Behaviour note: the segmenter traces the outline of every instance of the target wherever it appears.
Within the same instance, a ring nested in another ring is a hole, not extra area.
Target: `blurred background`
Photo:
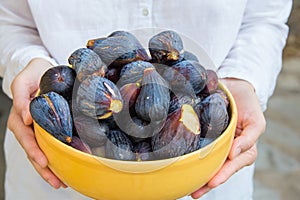
[[[255,181],[254,200],[298,200],[300,195],[300,125],[299,121],[300,115],[300,108],[299,104],[300,100],[300,0],[294,0],[294,4],[292,13],[288,23],[290,27],[290,31],[283,57],[283,67],[278,79],[276,89],[268,104],[268,108],[265,114],[267,122],[267,127],[266,131],[261,137],[258,144],[259,155],[256,164]],[[7,119],[10,107],[12,103],[0,89],[0,200],[4,199],[4,189],[3,185],[5,168],[5,163],[3,155],[3,143]],[[0,84],[2,85],[1,79]]]

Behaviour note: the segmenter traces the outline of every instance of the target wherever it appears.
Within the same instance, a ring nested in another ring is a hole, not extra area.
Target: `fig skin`
[[[137,116],[135,116],[131,117],[128,113],[127,115],[123,113],[121,114],[123,115],[119,115],[114,119],[118,122],[117,123],[121,130],[125,132],[134,142],[139,142],[144,140],[155,135],[156,134],[161,130],[164,125],[165,121],[153,121],[149,122],[144,120]]]
[[[163,74],[163,77],[167,80],[170,85],[171,88],[174,93],[185,93],[191,96],[193,96],[196,94],[201,92],[205,86],[206,85],[207,77],[206,71],[204,67],[199,64],[198,62],[192,61],[182,61],[165,70]]]
[[[183,56],[184,58],[182,59],[187,60],[199,62],[199,60],[196,55],[195,55],[191,52],[187,51],[184,51],[184,55]]]
[[[149,41],[149,45],[148,43],[150,53],[152,58],[151,62],[169,65],[173,65],[172,64],[182,60],[184,56],[183,43],[181,38],[176,32],[169,30],[158,33],[158,34],[154,35]]]
[[[177,95],[173,93],[171,93],[171,97],[169,109],[168,113],[171,113],[175,111],[180,108],[183,104],[188,104],[194,106],[195,102],[195,99],[192,97],[185,95],[179,94]]]
[[[199,144],[199,145],[198,149],[202,148],[208,145],[214,141],[214,139],[210,138],[204,138],[200,137]]]
[[[165,120],[167,115],[170,103],[170,93],[168,85],[166,81],[159,75],[155,69],[150,68],[145,70],[144,69],[144,73],[142,81],[142,85],[141,90],[136,101],[135,110],[138,116],[147,121],[160,121]]]
[[[91,148],[88,146],[90,145],[88,145],[78,137],[76,136],[75,135],[72,139],[72,141],[68,144],[72,147],[80,151],[90,154],[92,154]]]
[[[57,139],[65,143],[70,143],[72,139],[73,130],[72,118],[70,110],[68,103],[65,98],[58,94],[54,92],[48,92],[48,93],[40,95],[34,98],[30,103],[30,112],[32,117],[35,122],[45,130],[52,135]]]
[[[114,113],[119,113],[122,109],[123,103],[121,95],[116,85],[107,79],[99,76],[90,76],[81,83],[77,91],[76,104],[81,112],[86,115],[94,118],[103,119],[110,117]]]
[[[160,159],[170,158],[180,156],[193,151],[197,149],[200,137],[199,138],[200,130],[200,125],[199,120],[195,112],[191,106],[187,104],[183,104],[181,108],[169,114],[164,127],[162,129],[158,134],[152,137],[152,145],[153,151],[155,155],[155,158]]]
[[[116,84],[116,82],[117,84],[120,78],[120,73],[122,68],[114,68],[108,67],[108,69],[105,74],[105,78],[109,79],[111,81]]]
[[[92,150],[92,154],[99,157],[105,157],[105,145],[97,147],[94,147],[90,150]]]
[[[63,65],[59,65],[49,69],[42,75],[39,86],[40,92],[40,94],[44,94],[49,92],[52,91],[57,93],[63,96],[66,100],[70,100],[72,97],[72,93],[74,84],[76,77],[76,72],[71,68],[67,66]]]
[[[141,88],[140,84],[136,83],[130,83],[121,87],[119,90],[123,100],[123,109],[134,109],[134,106],[136,102],[138,96],[140,92]]]
[[[68,61],[70,65],[74,68],[77,74],[77,79],[81,82],[89,76],[94,75],[104,77],[107,70],[107,66],[103,63],[101,59],[94,51],[87,48],[80,48],[76,50],[69,56]]]
[[[207,78],[206,84],[203,90],[199,93],[198,92],[198,96],[202,98],[202,99],[206,97],[215,92],[218,88],[218,79],[219,81],[217,73],[213,70],[208,69],[206,70]]]
[[[98,119],[98,121],[101,125],[102,123],[107,125],[110,131],[111,130],[115,130],[119,129],[119,128],[115,120],[114,121],[114,117],[113,115],[109,117],[104,119]]]
[[[86,44],[86,46],[87,48],[92,50],[97,46],[103,41],[107,38],[105,37],[99,37],[101,38],[96,38],[88,40]]]
[[[106,143],[105,150],[106,157],[109,158],[119,160],[127,160],[131,161],[135,160],[135,155],[132,151],[133,147],[133,144],[132,143],[126,135],[125,133],[124,133],[120,130],[111,130],[107,135],[108,139]]]
[[[132,33],[122,30],[119,30],[115,31],[109,34],[108,37],[113,37],[124,36],[135,40],[136,38]]]
[[[112,68],[119,68],[124,66],[124,65],[134,61],[141,60],[149,60],[149,57],[147,53],[139,41],[131,34],[125,34],[123,35],[117,35],[109,37],[104,40],[100,43],[93,49],[100,57],[106,65]]]
[[[108,133],[109,129],[108,125],[106,123],[98,121],[97,119],[92,118],[82,114],[81,115],[75,116],[74,119],[74,124],[76,128],[78,136],[88,145],[91,147],[95,147],[104,145],[107,140],[107,136],[105,135]]]
[[[213,92],[216,93],[220,94],[225,103],[226,107],[226,109],[229,105],[229,100],[227,95],[224,91],[220,89],[217,89]]]
[[[134,152],[136,156],[136,160],[139,161],[146,161],[153,160],[154,158],[152,151],[152,148],[150,143],[145,141],[144,141],[134,144],[133,148],[133,152]]]
[[[121,87],[126,84],[131,83],[136,83],[141,84],[142,79],[144,72],[144,70],[150,68],[154,68],[154,67],[151,63],[144,61],[135,61],[125,65],[122,69],[120,73],[120,79],[118,83],[117,82],[118,87]]]
[[[207,97],[202,101],[195,106],[196,111],[200,120],[201,126],[201,137],[214,139],[218,137],[226,128],[228,125],[229,121],[229,117],[226,105],[224,101],[224,100],[219,93],[215,93],[213,94],[212,94]]]

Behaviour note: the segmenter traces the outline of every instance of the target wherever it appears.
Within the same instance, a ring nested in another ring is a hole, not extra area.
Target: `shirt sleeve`
[[[218,70],[218,75],[222,78],[229,77],[242,79],[251,83],[254,87],[262,108],[265,111],[267,103],[269,97],[273,94],[277,78],[282,66],[282,51],[285,45],[288,33],[288,27],[286,23],[290,14],[292,5],[292,0],[248,0],[240,30],[235,43],[228,55]]]
[[[56,62],[49,55],[48,51],[44,47],[40,38],[26,0],[1,0],[0,3],[0,75],[3,79],[3,85],[2,83],[3,90],[11,99],[12,97],[10,87],[13,80],[18,73],[34,58],[44,58],[54,65]]]

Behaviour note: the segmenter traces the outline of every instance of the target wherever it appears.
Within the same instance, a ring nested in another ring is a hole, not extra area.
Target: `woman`
[[[163,1],[137,1],[129,0],[123,1],[113,0],[109,1],[99,0],[80,1],[80,0],[53,1],[23,0],[0,0],[0,74],[3,79],[3,88],[7,95],[13,99],[13,106],[9,117],[8,126],[5,142],[5,151],[7,167],[5,185],[6,199],[83,199],[87,198],[70,189],[57,189],[65,186],[51,171],[47,166],[47,159],[36,143],[31,125],[32,121],[29,111],[29,103],[38,86],[40,76],[49,68],[58,64],[65,64],[71,52],[85,44],[88,39],[107,35],[116,30],[132,30],[147,27],[155,27],[174,30],[187,36],[197,42],[207,53],[218,69],[218,73],[235,98],[238,109],[238,124],[235,139],[228,158],[221,170],[203,187],[193,193],[191,197],[205,199],[252,199],[253,174],[256,155],[256,142],[265,129],[265,120],[263,115],[268,99],[273,92],[278,74],[281,68],[281,55],[288,33],[286,22],[291,9],[292,0],[226,0],[218,0],[186,1],[174,0],[169,2]]]

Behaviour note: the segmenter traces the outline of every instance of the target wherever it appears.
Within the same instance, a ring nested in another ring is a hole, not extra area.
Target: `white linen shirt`
[[[199,44],[206,52],[218,69],[218,76],[223,77],[233,77],[247,80],[254,86],[263,109],[265,109],[268,98],[272,95],[278,74],[281,68],[282,51],[287,37],[288,28],[285,24],[291,9],[292,0],[184,0],[174,0],[170,1],[152,0],[112,0],[108,1],[102,0],[66,0],[62,1],[58,0],[45,1],[33,0],[0,0],[0,76],[4,78],[3,83],[3,89],[11,98],[10,85],[13,79],[32,58],[39,57],[45,58],[53,63],[65,64],[71,52],[84,45],[88,39],[105,36],[116,30],[132,30],[147,27],[155,27],[174,30],[185,35]]]
[[[0,0],[0,75],[3,79],[3,88],[7,95],[11,97],[10,85],[15,76],[26,66],[31,59],[39,57],[47,60],[54,64],[67,64],[67,58],[74,50],[85,45],[88,39],[106,36],[116,30],[124,30],[131,31],[137,29],[154,27],[173,30],[186,36],[202,47],[217,68],[219,77],[232,77],[247,80],[253,85],[259,98],[262,109],[265,110],[267,101],[274,90],[276,79],[281,68],[282,50],[285,44],[288,32],[286,24],[292,5],[292,0],[174,0],[170,1],[154,0],[55,0],[48,1],[33,0]],[[46,184],[34,170],[20,146],[12,134],[6,134],[5,148],[7,168],[6,175],[6,194],[9,199],[86,199],[70,190],[56,191]],[[209,193],[204,197],[210,199],[251,199],[252,187],[253,165],[241,170],[230,178],[227,182]],[[30,184],[31,188],[23,187]],[[22,166],[22,168],[12,166]],[[31,198],[30,194],[34,194]]]

